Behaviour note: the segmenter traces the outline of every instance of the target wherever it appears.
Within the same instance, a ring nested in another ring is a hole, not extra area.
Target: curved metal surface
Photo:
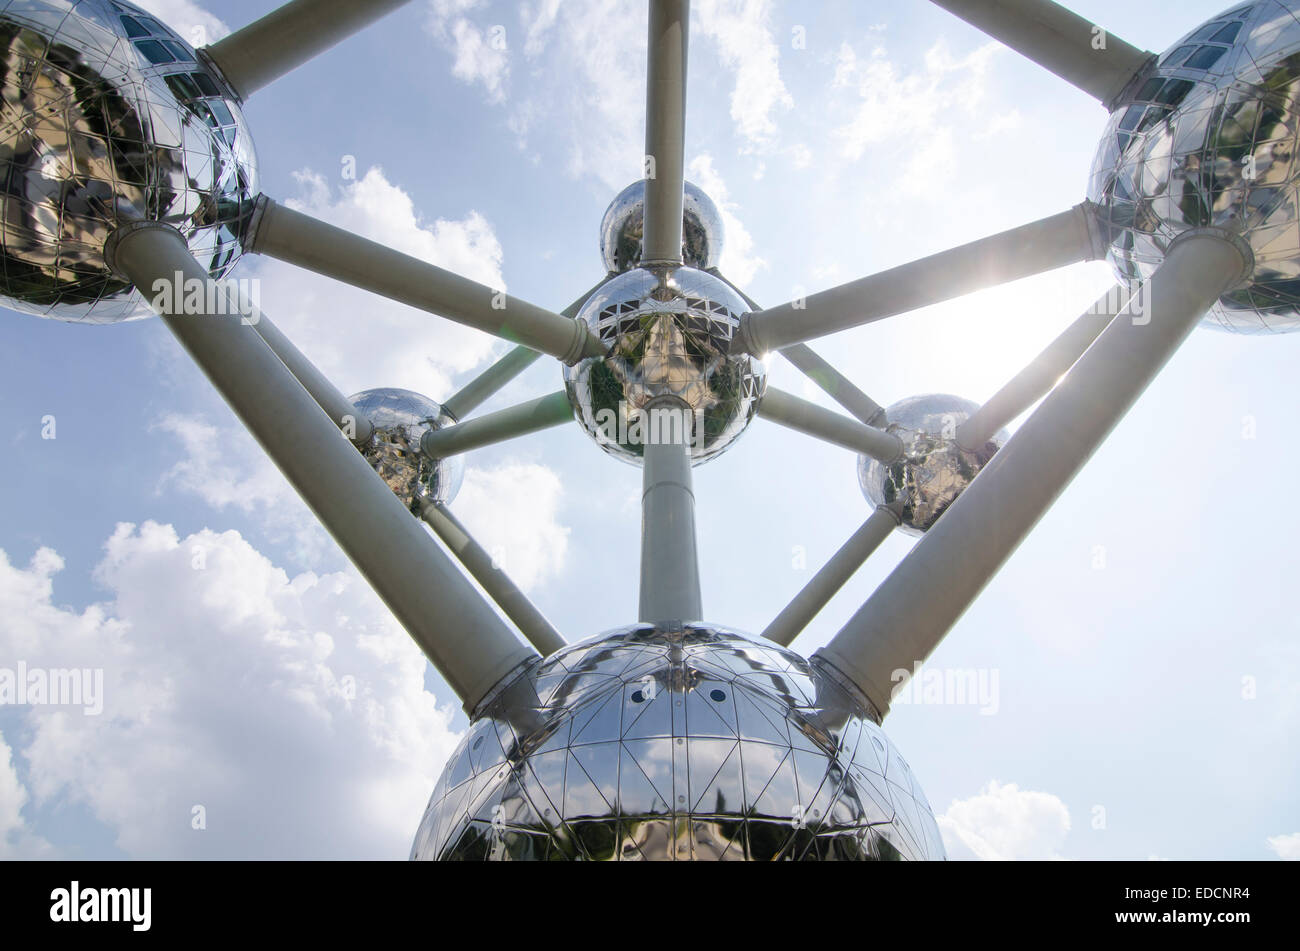
[[[358,411],[368,418],[374,429],[370,439],[360,447],[361,453],[394,493],[413,514],[420,516],[425,505],[450,503],[458,493],[464,477],[464,457],[432,458],[422,452],[422,440],[425,434],[452,425],[454,421],[437,402],[411,391],[393,388],[380,388],[353,395],[351,401]]]
[[[902,458],[888,463],[863,455],[858,458],[859,483],[865,496],[873,505],[893,507],[899,514],[902,532],[914,536],[921,536],[960,495],[1009,437],[1006,432],[999,432],[977,449],[964,449],[957,442],[959,427],[980,408],[975,402],[944,394],[935,394],[906,399],[887,408],[888,432],[901,439],[904,449]]]
[[[152,316],[147,300],[105,260],[105,243],[121,225],[142,219],[173,225],[209,275],[225,276],[241,256],[239,237],[259,188],[255,149],[236,96],[179,35],[132,4],[107,0],[23,0],[0,11],[0,303],[19,311],[66,321],[105,324]],[[164,294],[175,312],[188,289],[169,284],[143,289],[149,300]]]
[[[602,261],[607,271],[621,273],[641,265],[644,248],[644,222],[646,181],[638,180],[618,194],[608,208],[601,223],[600,246]],[[709,270],[719,265],[724,244],[725,230],[721,213],[707,193],[692,183],[686,182],[684,188],[684,204],[682,254],[684,265],[701,270]]]
[[[762,362],[746,354],[729,354],[731,340],[748,306],[724,282],[704,272],[685,267],[673,269],[634,269],[611,279],[591,296],[578,315],[609,350],[605,358],[592,358],[565,369],[565,385],[579,422],[608,454],[639,466],[652,420],[644,418],[651,401],[674,398],[687,406],[693,428],[691,454],[695,465],[718,456],[742,434],[754,416],[766,386],[767,370]]]
[[[1207,226],[1221,226],[1241,233],[1254,255],[1254,274],[1248,283],[1225,294],[1207,314],[1206,327],[1250,334],[1300,331],[1300,176],[1300,24],[1295,3],[1261,0],[1234,8],[1193,31],[1163,54],[1153,72],[1113,113],[1094,160],[1088,194],[1110,236],[1108,260],[1122,282],[1149,280],[1180,233]]]
[[[600,635],[533,664],[474,721],[437,784],[413,845],[412,859],[463,860],[887,860],[944,858],[942,840],[921,786],[864,701],[790,651],[717,627],[690,624],[677,629],[640,625]]]

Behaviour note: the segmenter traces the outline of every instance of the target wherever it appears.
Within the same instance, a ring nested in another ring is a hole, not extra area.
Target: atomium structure
[[[1300,2],[1257,0],[1236,6],[1156,55],[1135,48],[1049,0],[939,0],[935,2],[1096,98],[1109,112],[1083,203],[1041,220],[780,306],[759,307],[717,271],[724,237],[717,207],[683,176],[689,0],[649,0],[646,177],[616,197],[599,229],[606,276],[562,313],[534,306],[289,209],[258,192],[256,155],[240,105],[262,87],[400,5],[404,0],[298,0],[200,51],[132,4],[115,0],[1,0],[0,298],[16,311],[102,325],[158,313],[465,704],[471,727],[438,782],[414,840],[413,859],[880,860],[943,858],[943,846],[920,783],[882,730],[898,672],[924,661],[1197,325],[1253,334],[1300,329],[1300,218],[1296,153],[1300,131]],[[569,645],[451,514],[464,452],[575,420],[603,451],[644,471],[640,600],[636,624]],[[704,617],[697,560],[691,468],[715,460],[760,417],[856,452],[862,491],[875,510],[761,635],[748,636]],[[953,395],[923,395],[883,408],[808,347],[808,341],[1054,268],[1106,257],[1120,282],[982,407]],[[416,393],[382,388],[346,398],[258,311],[222,281],[245,253],[268,255],[512,341],[516,348],[442,406]],[[913,549],[826,646],[806,659],[789,645],[894,529],[920,537]],[[498,413],[473,413],[543,354],[561,362],[563,390]],[[766,358],[786,358],[844,408],[834,412],[767,385]],[[1002,427],[1040,404],[1011,438]]]

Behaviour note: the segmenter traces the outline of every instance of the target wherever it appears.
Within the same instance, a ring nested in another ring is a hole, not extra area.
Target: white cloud
[[[539,126],[568,143],[567,172],[574,178],[593,176],[614,193],[641,176],[644,147],[645,75],[646,64],[644,7],[638,7],[633,15],[624,0],[536,0],[520,4],[520,19],[525,35],[525,49],[529,70],[527,92],[521,91],[510,116],[510,125],[525,148],[533,129]]]
[[[689,162],[687,173],[689,178],[710,196],[718,207],[722,216],[725,232],[725,241],[719,268],[724,275],[741,287],[747,286],[759,270],[767,266],[767,262],[754,254],[754,239],[746,227],[736,215],[736,206],[729,201],[729,192],[726,184],[716,169],[712,155],[702,154]]]
[[[641,176],[644,140],[646,44],[644,7],[630,14],[627,4],[616,0],[532,0],[519,6],[529,74],[527,89],[519,88],[512,100],[509,124],[526,150],[532,130],[541,127],[568,143],[567,172],[575,178],[592,176],[613,192]],[[779,51],[770,31],[771,0],[711,0],[697,6],[697,30],[716,44],[725,68],[735,73],[730,109],[737,132],[752,146],[765,145],[774,139],[777,129],[773,114],[794,104],[779,74]]]
[[[29,796],[18,776],[12,753],[2,734],[0,734],[0,859],[39,858],[48,856],[50,852],[48,842],[30,831],[22,815],[22,811],[29,801]]]
[[[871,147],[875,164],[898,167],[898,185],[908,193],[943,193],[937,185],[954,177],[957,165],[953,117],[978,115],[976,108],[985,98],[988,61],[1002,48],[991,42],[962,57],[954,57],[942,39],[926,52],[923,69],[905,75],[893,63],[882,46],[873,47],[864,59],[848,42],[841,45],[831,90],[847,90],[855,96],[852,119],[833,131],[845,158],[857,162]]]
[[[804,169],[809,168],[812,164],[814,159],[814,155],[811,149],[805,144],[799,143],[791,147],[789,151],[791,162],[794,168],[799,169]]]
[[[1278,855],[1280,859],[1295,861],[1300,860],[1300,833],[1292,833],[1292,834],[1269,837],[1267,841],[1268,848]]]
[[[563,497],[563,484],[555,472],[541,465],[511,462],[492,469],[469,468],[460,497],[452,504],[456,514],[517,585],[527,592],[542,582],[558,575],[566,557],[570,530],[559,522],[558,513]]]
[[[465,15],[483,6],[482,0],[433,0],[426,23],[428,31],[446,48],[453,53],[452,75],[468,84],[480,83],[492,102],[504,101],[510,74],[509,51],[505,28],[502,24],[479,26]]]
[[[507,124],[525,152],[535,128],[567,144],[566,170],[572,178],[593,177],[615,192],[643,174],[646,43],[644,7],[631,11],[621,0],[529,0],[518,5],[524,60],[514,60],[515,72],[526,73],[526,82],[513,72],[508,58],[516,47],[511,41],[509,51],[491,48],[489,32],[470,22],[465,15],[481,6],[481,0],[432,0],[429,31],[455,53],[452,74],[463,80],[481,82],[494,101],[510,100]],[[710,0],[697,6],[699,33],[715,42],[725,68],[735,74],[730,110],[738,133],[752,146],[767,145],[778,131],[773,114],[794,104],[780,76],[779,51],[770,31],[771,0]],[[504,26],[491,27],[502,37]]]
[[[526,33],[525,52],[529,57],[535,57],[542,52],[558,19],[561,8],[561,0],[537,0],[531,3],[526,0],[521,5],[521,21],[524,25]]]
[[[222,20],[191,0],[134,0],[136,5],[154,15],[196,48],[213,43],[229,34],[231,30]]]
[[[105,712],[96,718],[68,708],[30,707],[23,716],[29,791],[35,800],[81,803],[113,832],[118,846],[131,857],[405,857],[433,782],[458,738],[448,727],[452,713],[423,688],[426,661],[374,595],[351,574],[287,576],[236,533],[204,531],[182,539],[169,525],[118,526],[94,575],[109,599],[78,612],[52,603],[52,577],[63,567],[58,555],[43,549],[24,570],[0,553],[0,654],[34,666],[103,668]],[[13,780],[0,767],[0,817],[13,813]],[[192,829],[194,806],[206,809],[206,830]]]
[[[479,365],[499,347],[487,334],[268,258],[248,261],[260,283],[260,304],[272,321],[346,393],[382,386],[409,388],[435,399],[447,398],[453,377]],[[359,180],[333,189],[323,177],[304,170],[296,175],[303,191],[286,205],[488,286],[504,290],[503,251],[490,223],[473,210],[462,219],[426,221],[416,210],[409,194],[388,180],[381,169],[371,168]]]
[[[965,800],[954,800],[946,812],[937,818],[950,859],[968,858],[987,860],[1038,859],[1060,858],[1059,851],[1071,827],[1068,809],[1058,797],[1049,793],[1019,789],[1015,783],[1003,785],[991,780],[978,794]]]
[[[241,426],[220,427],[202,417],[171,413],[158,420],[151,429],[173,437],[178,454],[177,461],[163,475],[158,484],[158,492],[171,488],[199,497],[213,510],[222,511],[232,508],[247,515],[256,514],[268,538],[289,541],[292,558],[304,564],[317,564],[334,549],[323,528],[252,437]]]
[[[772,0],[703,0],[697,4],[700,32],[714,41],[725,66],[736,74],[731,98],[730,113],[738,133],[754,145],[766,145],[774,139],[778,130],[773,114],[779,109],[793,108],[794,101],[781,78],[778,47],[770,29]]]
[[[342,562],[342,556],[314,516],[252,438],[239,428],[217,426],[202,417],[168,414],[154,428],[176,438],[179,456],[160,481],[160,489],[173,488],[197,496],[216,511],[234,510],[255,517],[268,538],[290,541],[289,553],[296,563],[318,565],[330,555]],[[468,467],[462,491],[452,505],[456,515],[525,592],[558,575],[565,563],[570,529],[559,520],[565,489],[557,473],[544,465],[509,461],[495,467]]]

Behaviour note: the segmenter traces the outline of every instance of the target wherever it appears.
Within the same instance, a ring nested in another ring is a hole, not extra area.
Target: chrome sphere
[[[907,534],[919,536],[929,529],[965,489],[1009,437],[1001,431],[977,451],[969,451],[958,446],[956,439],[957,428],[979,408],[976,403],[953,396],[940,394],[909,398],[887,408],[888,431],[899,436],[904,445],[904,457],[890,465],[865,456],[860,456],[858,462],[859,483],[868,500],[878,506],[896,506],[900,512],[901,528]]]
[[[1209,326],[1242,333],[1288,332],[1300,329],[1300,258],[1297,135],[1300,122],[1300,3],[1259,0],[1233,8],[1189,34],[1161,57],[1153,73],[1114,111],[1095,159],[1088,191],[1110,240],[1109,259],[1120,280],[1132,282],[1149,278],[1178,234],[1204,225],[1238,229],[1255,254],[1255,269],[1249,282],[1222,297],[1206,318]]]
[[[369,443],[361,449],[363,455],[398,497],[417,516],[423,503],[448,503],[454,499],[462,484],[464,472],[463,457],[458,456],[440,460],[430,460],[421,451],[421,440],[425,433],[455,423],[454,419],[437,403],[411,391],[393,388],[368,390],[350,398],[358,412],[373,423],[374,432]]]
[[[605,358],[590,358],[565,369],[564,382],[577,419],[608,453],[633,464],[639,464],[649,433],[649,404],[665,400],[679,401],[691,412],[692,460],[696,464],[722,453],[743,432],[755,414],[766,385],[766,365],[751,356],[729,354],[729,344],[748,306],[726,283],[702,271],[683,267],[674,269],[635,269],[609,279],[584,305],[578,315],[610,350]]]
[[[143,219],[166,222],[181,231],[193,253],[214,277],[224,277],[241,254],[239,235],[258,191],[256,153],[235,93],[197,58],[193,49],[175,33],[130,3],[108,0],[23,0],[0,9],[0,45],[4,48],[0,92],[0,181],[4,192],[0,220],[0,303],[16,310],[61,320],[104,324],[150,315],[142,297],[105,265],[104,242],[123,223]]]
[[[697,624],[675,630],[639,625],[601,635],[532,664],[493,699],[473,723],[439,779],[416,836],[411,858],[427,860],[913,860],[945,858],[942,840],[926,798],[907,764],[878,725],[871,706],[799,656],[773,644],[755,642],[733,631]]]
[[[614,200],[606,211],[601,227],[601,255],[608,272],[621,273],[639,265],[642,257],[646,182],[641,180],[625,188]],[[687,266],[703,270],[718,266],[723,247],[724,229],[721,215],[717,207],[705,192],[694,184],[687,182],[684,188],[683,260]]]

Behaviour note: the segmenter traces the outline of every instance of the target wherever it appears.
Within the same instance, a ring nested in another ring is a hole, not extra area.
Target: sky
[[[466,723],[452,694],[156,319],[106,327],[72,326],[5,311],[0,320],[0,665],[103,670],[102,710],[0,705],[0,857],[133,858],[405,858],[429,792]],[[981,673],[992,692],[977,703],[898,703],[884,725],[927,791],[952,858],[1300,859],[1300,623],[1293,605],[1295,519],[1279,479],[1300,470],[1294,388],[1300,338],[1241,338],[1199,329],[930,659],[928,671]],[[1093,100],[930,4],[697,0],[692,9],[688,173],[723,209],[729,234],[721,268],[760,303],[775,304],[1063,210],[1081,201],[1105,112]],[[601,276],[597,229],[607,203],[642,171],[645,55],[644,6],[615,0],[418,0],[249,99],[245,111],[257,139],[263,190],[280,201],[540,305],[560,310]],[[607,457],[575,425],[473,453],[454,509],[571,642],[636,620],[640,471]],[[851,454],[759,420],[729,452],[695,471],[705,611],[712,623],[759,632],[869,514]],[[936,391],[984,401],[1111,284],[1106,264],[1070,267],[817,341],[813,346],[881,404]],[[507,349],[492,338],[271,261],[247,257],[232,276],[259,280],[261,307],[344,392],[395,385],[443,400]],[[1159,51],[1221,9],[1218,1],[1080,0],[1072,8],[1135,45]],[[212,41],[272,8],[266,0],[147,0],[141,4],[195,42]],[[793,645],[805,655],[827,642],[913,544],[896,532]],[[488,412],[560,389],[558,365],[543,359],[484,408]],[[778,358],[771,383],[829,406],[821,394]]]

